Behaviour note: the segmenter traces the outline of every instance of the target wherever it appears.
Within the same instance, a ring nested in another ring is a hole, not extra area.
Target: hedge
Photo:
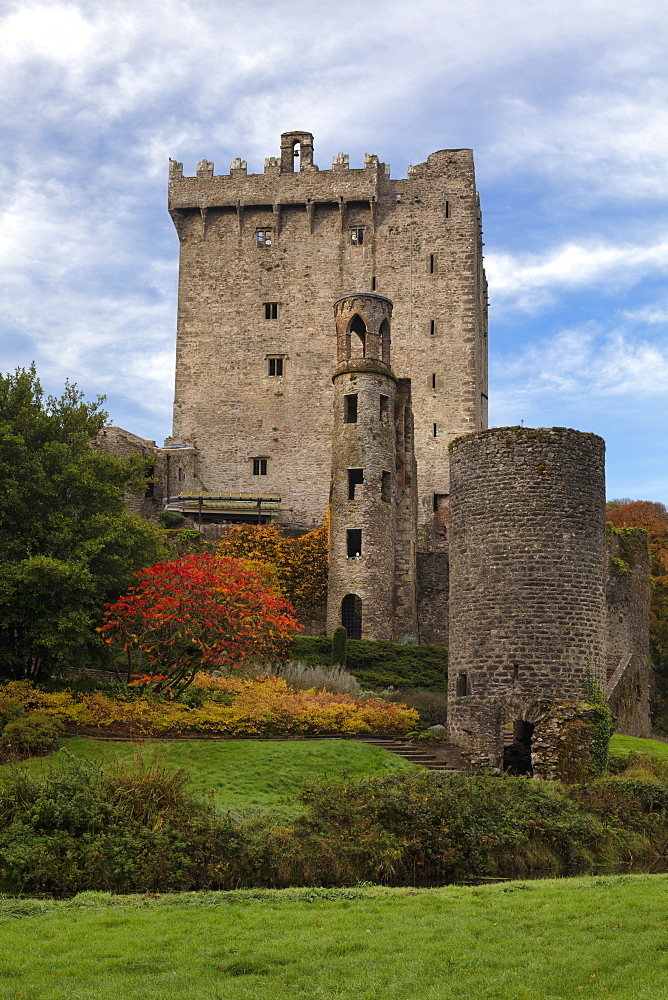
[[[447,686],[448,653],[446,648],[434,645],[417,645],[394,643],[386,641],[348,640],[347,667],[365,689],[383,689],[391,686],[405,690],[419,689],[445,693]],[[331,664],[331,639],[327,637],[303,637],[294,638],[289,651],[291,659],[312,664]]]

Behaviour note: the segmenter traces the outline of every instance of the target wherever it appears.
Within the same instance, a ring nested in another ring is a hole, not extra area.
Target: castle
[[[397,180],[376,156],[365,155],[363,168],[353,170],[342,152],[325,171],[315,165],[313,135],[296,130],[282,134],[280,156],[267,158],[262,174],[248,174],[245,160],[233,159],[229,174],[215,175],[212,162],[201,160],[195,177],[184,176],[182,164],[170,161],[169,208],[181,244],[173,434],[162,449],[113,427],[97,445],[121,452],[140,449],[153,456],[155,484],[135,505],[144,514],[157,505],[190,514],[210,532],[215,522],[272,521],[297,534],[321,524],[330,505],[331,531],[327,634],[343,623],[352,637],[450,644],[449,723],[451,738],[498,761],[503,724],[530,727],[551,697],[581,698],[584,679],[593,678],[608,695],[625,731],[648,735],[650,673],[647,658],[647,563],[640,544],[622,576],[618,540],[611,538],[606,560],[602,440],[572,430],[487,429],[487,289],[483,265],[481,216],[470,149],[440,150]]]

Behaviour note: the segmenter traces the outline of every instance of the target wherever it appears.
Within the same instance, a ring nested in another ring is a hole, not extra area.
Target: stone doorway
[[[504,747],[503,762],[503,770],[514,775],[533,774],[531,754],[534,724],[521,720],[517,720],[513,722],[512,737],[512,742],[508,742]]]

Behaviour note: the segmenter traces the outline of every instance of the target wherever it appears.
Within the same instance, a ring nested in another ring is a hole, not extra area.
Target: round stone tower
[[[327,630],[330,635],[337,626],[344,624],[350,638],[393,639],[396,522],[395,507],[396,483],[396,439],[394,419],[397,383],[390,369],[390,325],[393,302],[380,295],[357,293],[338,299],[334,305],[337,340],[337,366],[334,376],[334,411],[330,524],[330,558],[327,612]]]
[[[515,747],[529,750],[533,725],[552,698],[583,700],[588,677],[605,690],[605,516],[604,441],[598,436],[563,428],[531,429],[511,426],[456,438],[451,447],[450,629],[449,654],[448,727],[452,741],[478,750],[480,761],[499,767],[503,758],[504,726],[513,722]]]

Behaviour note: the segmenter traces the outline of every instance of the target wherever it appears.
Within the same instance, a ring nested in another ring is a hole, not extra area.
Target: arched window
[[[352,319],[349,326],[350,336],[350,348],[349,357],[366,357],[366,336],[367,330],[364,321],[357,313]]]
[[[379,332],[381,344],[381,357],[384,363],[386,363],[389,367],[390,361],[391,348],[390,343],[390,326],[388,321],[385,318],[381,323]]]
[[[301,152],[301,143],[298,141],[293,144],[292,154],[293,160],[293,168],[299,170],[300,168],[299,160]]]
[[[346,628],[348,639],[361,639],[362,635],[362,602],[359,596],[352,594],[348,594],[342,599],[341,612],[341,624]]]

